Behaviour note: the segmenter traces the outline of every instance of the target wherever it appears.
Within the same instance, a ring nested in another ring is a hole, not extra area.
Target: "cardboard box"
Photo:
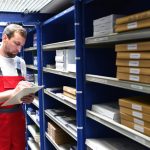
[[[121,119],[121,124],[122,124],[128,127],[140,132],[148,136],[150,136],[150,128],[147,128],[137,124],[127,121],[123,119]]]
[[[145,60],[150,59],[150,52],[117,52],[117,59],[137,59],[135,60],[144,59]]]
[[[76,96],[67,92],[63,91],[63,95],[64,95],[72,99],[76,100]]]
[[[67,92],[73,95],[76,95],[76,88],[67,86],[63,86],[63,91]]]
[[[148,68],[146,67],[150,68],[150,60],[127,60],[117,59],[116,61],[116,65],[119,66],[128,66],[135,67],[139,67]]]
[[[146,84],[150,83],[150,76],[144,75],[138,75],[123,73],[117,72],[117,78],[120,80],[134,81],[135,82],[146,83]]]
[[[124,107],[120,107],[120,113],[122,113],[135,117],[145,121],[150,122],[150,115],[148,114],[143,113],[139,111],[137,111]]]
[[[59,145],[67,143],[69,143],[70,140],[71,142],[71,139],[69,135],[62,130],[59,126],[54,123],[50,123],[49,126],[50,127],[48,131],[48,132],[53,140]]]
[[[150,18],[147,19],[138,21],[124,24],[120,24],[115,26],[115,32],[120,32],[133,30],[138,29],[149,28],[150,26]]]
[[[150,69],[148,68],[142,68],[128,67],[117,67],[117,72],[123,73],[134,74],[140,75],[138,74],[143,75],[150,75]]]
[[[115,47],[115,51],[118,51],[116,52],[121,51],[129,51],[127,52],[132,51],[150,51],[150,41],[145,41],[147,42],[138,42],[123,44],[116,44]]]
[[[150,10],[148,10],[146,11],[140,12],[133,14],[123,17],[116,19],[116,24],[120,24],[132,22],[139,20],[144,20],[142,19],[150,18]]]
[[[140,111],[143,113],[150,114],[150,96],[140,96],[136,97],[122,98],[119,99],[119,106],[123,107],[127,107],[127,108],[135,110]]]
[[[126,114],[122,113],[120,113],[120,115],[121,119],[129,121],[134,123],[145,127],[150,128],[150,122],[144,121],[140,119]]]

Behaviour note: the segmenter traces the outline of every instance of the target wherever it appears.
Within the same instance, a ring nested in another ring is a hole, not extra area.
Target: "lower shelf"
[[[132,143],[130,139],[124,138],[119,138],[121,137],[116,138],[112,137],[113,138],[107,138],[91,139],[86,139],[86,143],[87,147],[93,150],[133,150],[133,148],[134,146],[134,149],[139,150],[147,150],[150,149],[143,146],[142,145],[132,141]]]
[[[36,142],[28,140],[27,142],[31,150],[40,150],[40,148],[38,144]]]
[[[86,116],[106,126],[120,133],[133,140],[149,148],[150,148],[150,137],[147,136],[141,133],[127,127],[116,122],[111,119],[108,118],[104,116],[89,110],[86,111]]]
[[[70,146],[72,146],[68,144],[60,145],[56,144],[54,140],[47,134],[49,133],[45,133],[47,138],[53,145],[57,150],[66,150],[70,149]]]

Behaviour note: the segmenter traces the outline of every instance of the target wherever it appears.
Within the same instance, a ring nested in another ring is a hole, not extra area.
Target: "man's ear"
[[[3,34],[2,39],[4,40],[8,39],[8,36],[5,34]]]

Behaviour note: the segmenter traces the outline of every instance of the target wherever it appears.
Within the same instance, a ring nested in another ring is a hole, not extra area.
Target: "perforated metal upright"
[[[85,81],[84,62],[85,64],[84,57],[85,59],[84,54],[84,24],[83,26],[84,20],[84,5],[83,0],[75,0],[74,22],[75,30],[75,40],[76,58],[76,82],[77,100],[77,137],[77,144],[78,150],[84,150],[85,148],[85,133],[84,135],[85,129],[85,111],[84,94]]]

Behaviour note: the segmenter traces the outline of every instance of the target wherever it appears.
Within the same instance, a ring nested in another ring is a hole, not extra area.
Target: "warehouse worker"
[[[2,43],[0,49],[0,150],[25,150],[25,119],[21,104],[10,105],[6,106],[2,106],[3,103],[7,100],[11,98],[19,91],[26,87],[30,87],[31,85],[29,82],[25,81],[26,70],[25,61],[19,57],[17,55],[25,44],[27,33],[25,29],[21,26],[16,24],[8,24],[10,25],[6,26],[3,32],[2,37]],[[23,103],[28,104],[32,102],[34,98],[34,94],[29,94],[31,95],[24,96],[21,100]]]

